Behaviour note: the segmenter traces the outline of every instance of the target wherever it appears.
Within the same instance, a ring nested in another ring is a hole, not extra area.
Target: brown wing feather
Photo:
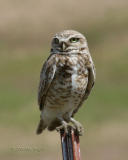
[[[94,85],[96,75],[95,71],[95,67],[93,63],[91,66],[91,67],[88,68],[88,82],[86,90],[84,95],[80,103],[77,108],[77,109],[74,110],[72,116],[73,118],[74,115],[78,110],[83,103],[88,97]]]
[[[40,77],[40,81],[38,91],[38,101],[39,109],[42,110],[45,102],[46,95],[51,84],[55,75],[56,69],[56,62],[55,55],[50,55],[46,62],[44,64],[41,71]]]

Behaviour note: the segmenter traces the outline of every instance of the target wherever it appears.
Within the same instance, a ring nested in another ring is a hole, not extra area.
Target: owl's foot
[[[68,128],[70,125],[66,122],[63,120],[61,121],[62,125],[58,127],[56,127],[56,129],[59,133],[61,129],[62,130],[63,129],[65,133],[69,134],[68,133]]]
[[[84,129],[82,125],[77,121],[73,118],[70,119],[70,120],[73,124],[75,126],[76,130],[80,136],[82,136],[84,131]]]

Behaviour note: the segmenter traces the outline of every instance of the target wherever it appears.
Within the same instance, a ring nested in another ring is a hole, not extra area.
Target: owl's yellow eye
[[[75,43],[79,41],[79,38],[71,38],[70,41],[71,43]]]

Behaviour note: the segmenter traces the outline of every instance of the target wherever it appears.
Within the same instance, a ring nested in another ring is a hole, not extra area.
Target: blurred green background
[[[83,0],[66,0],[62,1],[58,0],[47,1],[39,0],[0,0],[0,159],[7,160],[31,160],[41,160],[62,159],[61,156],[60,138],[58,133],[44,131],[43,135],[37,136],[35,132],[39,118],[39,112],[37,104],[37,90],[39,79],[40,70],[44,61],[49,55],[51,37],[57,32],[66,29],[73,29],[82,32],[87,38],[91,54],[95,63],[97,74],[96,84],[89,98],[84,104],[77,114],[76,119],[80,121],[85,127],[85,131],[84,136],[81,137],[81,149],[82,159],[94,160],[126,160],[128,156],[128,77],[128,0],[99,0],[95,1]]]

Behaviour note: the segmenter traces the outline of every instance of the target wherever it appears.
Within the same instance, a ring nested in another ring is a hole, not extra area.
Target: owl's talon
[[[80,126],[76,126],[76,129],[79,135],[82,136],[84,131],[84,127],[83,129],[82,125],[78,125]]]
[[[58,127],[56,127],[56,129],[59,133],[60,131],[60,130],[64,129],[65,133],[68,133],[68,126],[69,126],[67,122],[63,121],[62,120],[62,125]]]
[[[81,136],[83,135],[84,129],[82,125],[77,121],[75,119],[71,118],[71,121],[74,125],[77,133]]]
[[[81,124],[77,124],[76,126],[75,124],[76,130],[79,136],[82,136],[84,131],[84,129],[82,125]]]
[[[58,127],[57,126],[56,131],[59,132],[63,129],[64,129],[64,132],[67,133],[68,133],[68,129],[62,125]]]
[[[62,122],[64,123],[60,126],[58,127],[56,127],[56,129],[59,133],[61,129],[64,129],[65,133],[68,133],[68,127],[66,126],[68,126],[66,122]]]

